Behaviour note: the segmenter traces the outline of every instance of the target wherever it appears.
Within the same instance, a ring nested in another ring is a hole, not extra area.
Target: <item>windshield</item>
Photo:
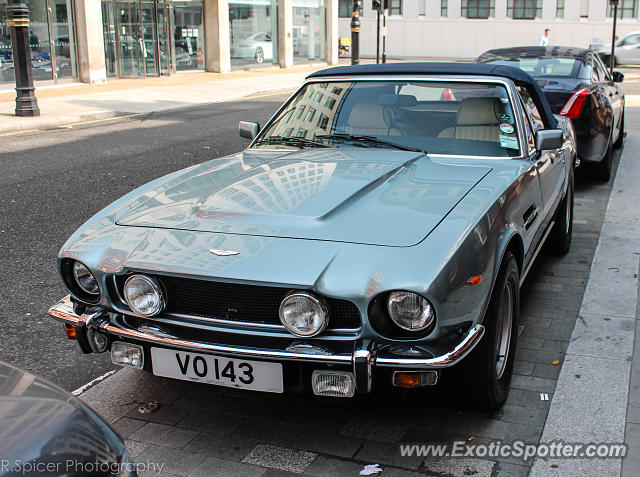
[[[511,58],[501,58],[489,59],[487,63],[504,65],[517,67],[525,71],[534,77],[542,77],[546,76],[555,77],[577,77],[582,64],[581,60],[573,58],[549,57],[527,58],[521,58],[517,57]]]
[[[309,83],[296,94],[260,135],[253,147],[274,149],[330,146],[337,147],[393,147],[425,151],[430,154],[500,157],[520,156],[518,133],[512,106],[505,86],[496,83],[414,81],[377,81],[356,81]]]

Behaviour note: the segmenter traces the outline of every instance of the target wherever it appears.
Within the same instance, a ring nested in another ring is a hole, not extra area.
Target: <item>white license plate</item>
[[[216,385],[268,392],[283,393],[283,376],[281,364],[247,360],[200,354],[152,347],[151,351],[153,372],[154,375],[183,380],[202,382]]]

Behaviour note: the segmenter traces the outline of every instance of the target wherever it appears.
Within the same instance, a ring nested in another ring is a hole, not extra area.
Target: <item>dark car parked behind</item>
[[[613,147],[621,147],[624,136],[624,94],[616,83],[622,82],[624,76],[619,72],[615,72],[611,75],[597,54],[593,50],[564,47],[540,47],[532,46],[490,50],[478,57],[474,62],[500,64],[519,67],[534,77],[542,89],[554,114],[559,114],[572,119],[576,131],[578,156],[598,179],[608,180],[610,176]]]
[[[50,476],[137,477],[136,468],[130,457],[120,436],[92,410],[77,398],[51,383],[20,369],[0,361],[0,477],[21,475],[26,476]]]

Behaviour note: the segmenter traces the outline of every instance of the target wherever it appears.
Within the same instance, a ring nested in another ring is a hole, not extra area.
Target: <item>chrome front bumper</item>
[[[223,345],[184,339],[162,332],[150,327],[134,329],[105,319],[96,321],[94,315],[78,315],[74,311],[70,296],[66,296],[49,309],[49,314],[66,324],[75,325],[93,321],[98,330],[119,338],[141,341],[155,345],[198,352],[270,360],[289,360],[348,365],[353,366],[358,389],[368,392],[371,386],[371,376],[374,367],[385,367],[407,369],[439,369],[454,366],[470,353],[481,339],[485,331],[484,325],[478,324],[474,326],[462,337],[460,342],[445,353],[437,357],[423,358],[378,355],[374,345],[354,350],[353,353],[333,353],[328,351],[324,353],[304,352],[294,349],[268,349],[248,348],[237,346]]]

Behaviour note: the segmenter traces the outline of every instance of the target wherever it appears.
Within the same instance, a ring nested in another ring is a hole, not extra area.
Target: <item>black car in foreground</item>
[[[51,383],[20,369],[0,361],[0,476],[60,476],[133,477],[137,476],[135,464],[131,461],[120,436],[92,410],[77,398]]]
[[[594,50],[568,47],[546,47],[530,46],[489,50],[478,57],[474,62],[500,64],[519,67],[534,77],[542,89],[554,114],[558,114],[572,119],[577,138],[578,157],[591,171],[595,177],[606,181],[610,177],[613,147],[621,147],[624,136],[624,114],[625,98],[623,93],[616,83],[623,82],[624,74],[615,71],[611,75]]]

